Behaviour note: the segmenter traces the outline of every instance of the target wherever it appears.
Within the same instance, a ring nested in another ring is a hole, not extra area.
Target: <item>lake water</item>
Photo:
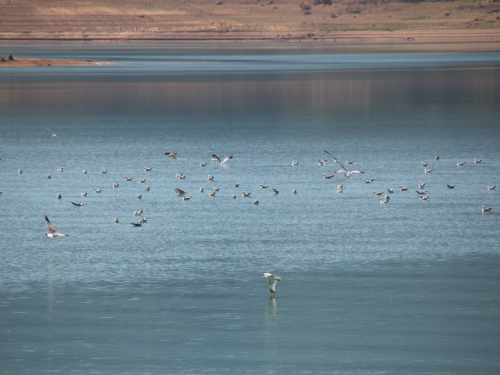
[[[500,52],[403,53],[382,48],[376,51],[328,46],[181,46],[149,45],[53,46],[8,46],[13,56],[92,60],[120,63],[93,67],[1,68],[0,73],[0,354],[0,374],[498,374],[500,370],[500,187],[488,191],[487,186],[500,185]],[[347,178],[338,172],[331,180],[323,177],[341,168],[325,150],[336,156],[345,167],[366,172]],[[271,298],[263,272],[281,276],[275,298]],[[66,237],[46,238],[45,214]],[[222,166],[211,161],[211,154],[234,157]],[[140,228],[130,224],[141,219],[132,212],[140,209],[148,219]],[[182,188],[191,199],[185,202],[173,189]],[[425,189],[429,200],[420,200],[417,191]],[[177,160],[165,156],[164,152],[177,152]],[[385,194],[390,195],[388,204],[378,203]],[[492,207],[491,213],[482,213],[481,206]],[[53,129],[63,143],[44,128]],[[421,161],[433,172],[425,174]]]

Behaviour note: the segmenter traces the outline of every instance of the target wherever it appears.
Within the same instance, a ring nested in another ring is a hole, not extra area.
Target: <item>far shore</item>
[[[45,59],[27,58],[15,58],[14,56],[14,60],[10,60],[6,58],[5,61],[0,61],[0,68],[5,67],[40,67],[63,66],[68,66],[91,65],[117,65],[114,63],[103,62],[93,61],[86,61],[64,60]]]

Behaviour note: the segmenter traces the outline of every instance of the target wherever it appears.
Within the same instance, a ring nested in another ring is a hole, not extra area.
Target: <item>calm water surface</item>
[[[15,56],[82,59],[121,63],[94,67],[0,69],[0,257],[0,374],[496,374],[500,372],[500,285],[499,191],[486,188],[500,183],[500,53],[433,53],[355,52],[294,46],[290,49],[159,46],[10,46]],[[340,168],[324,150],[332,152],[345,166],[366,172],[347,179],[341,174],[323,178]],[[270,298],[263,272],[281,275],[275,298]],[[66,237],[46,239],[45,214]],[[388,204],[380,204],[375,192],[386,194],[389,187],[395,189]],[[141,219],[132,213],[140,208],[148,219],[139,229],[130,224]],[[234,157],[223,166],[209,160],[213,154]],[[425,182],[426,201],[419,200],[418,182]],[[192,199],[184,202],[173,189],[182,188]],[[46,127],[54,130],[64,143],[52,137]],[[420,162],[427,162],[431,173],[425,174]],[[494,207],[491,213],[481,213],[482,206]],[[175,161],[163,153],[178,152]],[[326,165],[318,166],[318,159],[327,159]]]

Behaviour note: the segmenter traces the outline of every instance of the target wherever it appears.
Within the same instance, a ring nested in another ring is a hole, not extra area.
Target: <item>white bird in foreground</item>
[[[55,228],[48,218],[49,217],[45,216],[46,224],[47,222],[47,227],[50,233],[45,233],[45,236],[50,238],[62,236],[68,236],[68,235],[60,233],[55,230]]]
[[[274,297],[276,290],[275,286],[277,281],[281,281],[282,280],[281,277],[275,277],[273,274],[269,273],[264,273],[262,277],[260,278],[267,278],[268,280],[268,286],[271,293]]]

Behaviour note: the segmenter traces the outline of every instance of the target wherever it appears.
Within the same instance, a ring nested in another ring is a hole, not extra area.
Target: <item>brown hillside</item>
[[[114,0],[1,0],[0,5],[0,40],[131,40],[138,39],[179,41],[198,40],[313,41],[454,41],[500,41],[500,0],[475,1],[471,0],[421,2],[382,0],[337,0],[329,4],[330,0]]]

